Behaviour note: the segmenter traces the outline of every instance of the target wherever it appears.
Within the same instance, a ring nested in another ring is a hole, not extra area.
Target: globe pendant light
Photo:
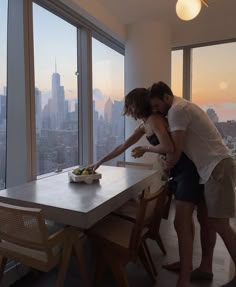
[[[195,18],[199,13],[200,12],[202,3],[206,6],[208,7],[208,6],[205,1],[201,0],[178,0],[176,6],[176,12],[179,18],[185,21],[191,20]]]

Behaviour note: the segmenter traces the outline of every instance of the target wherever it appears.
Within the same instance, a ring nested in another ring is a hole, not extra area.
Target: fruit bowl
[[[95,181],[99,180],[102,176],[100,173],[89,171],[91,170],[79,169],[80,168],[68,172],[69,181],[72,182],[83,182],[87,184],[91,184]]]

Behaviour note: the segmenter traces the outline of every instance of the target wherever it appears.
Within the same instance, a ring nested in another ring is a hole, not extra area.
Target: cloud
[[[221,104],[220,107],[225,110],[232,110],[236,109],[236,103],[234,102],[225,102]]]

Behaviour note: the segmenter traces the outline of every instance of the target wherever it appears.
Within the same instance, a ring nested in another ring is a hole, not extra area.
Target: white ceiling
[[[176,0],[92,0],[99,2],[109,10],[111,14],[115,15],[123,24],[128,24],[149,19],[150,20],[156,20],[163,21],[169,23],[174,24],[178,21],[182,21],[177,18],[175,11]],[[209,9],[202,5],[202,9],[198,17],[191,21],[222,21],[222,25],[225,18],[235,18],[236,10],[236,0],[205,0],[209,5]]]

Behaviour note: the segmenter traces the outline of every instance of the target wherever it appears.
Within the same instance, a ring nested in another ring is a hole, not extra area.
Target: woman
[[[146,152],[157,153],[163,155],[173,152],[174,146],[170,135],[166,118],[160,114],[152,114],[151,107],[149,101],[148,90],[144,88],[138,88],[131,91],[125,98],[125,102],[123,115],[130,116],[136,120],[138,119],[142,121],[142,123],[136,127],[133,133],[126,141],[115,148],[91,167],[95,170],[102,164],[118,156],[139,140],[142,136],[146,135],[147,140],[152,145],[137,147],[132,150],[132,157],[141,157]],[[192,161],[188,159],[186,155],[182,154],[180,159],[173,169],[170,171],[173,178],[172,190],[175,196],[176,204],[176,208],[180,202],[180,204],[185,207],[198,205],[199,209],[201,206],[204,202],[203,198],[204,186],[199,184],[199,176],[195,166]],[[186,220],[177,207],[175,216],[175,225],[177,232],[178,240],[183,240],[182,238],[187,236],[178,230],[178,225],[180,221],[184,222]],[[208,280],[212,280],[212,273],[203,272],[198,268],[192,272],[191,277],[194,280],[204,279]],[[170,270],[179,271],[181,266],[186,263],[175,262],[174,264],[166,265],[165,267]],[[192,222],[190,234],[188,236],[194,236],[194,226]],[[192,220],[191,216],[188,220]],[[186,265],[190,265],[189,261]]]
[[[133,133],[126,141],[115,148],[92,166],[95,171],[101,164],[102,164],[118,156],[134,144],[142,137],[146,134],[146,138],[151,145],[147,146],[137,147],[132,150],[132,156],[136,158],[142,156],[146,152],[157,153],[163,155],[173,152],[174,146],[170,134],[169,135],[168,123],[165,117],[160,114],[152,114],[150,103],[149,104],[148,90],[144,88],[136,88],[126,95],[123,115],[130,116],[136,120],[142,120],[141,124],[136,127]],[[189,160],[185,154],[183,154],[175,167],[171,171],[171,175],[174,180],[173,192],[174,192],[176,200],[181,200],[191,202],[195,204],[199,203],[203,196],[203,185],[199,185],[199,176],[193,163]]]
[[[126,141],[115,148],[96,163],[93,165],[94,171],[102,164],[116,157],[122,153],[138,141],[141,137],[145,135],[149,137],[154,133],[156,134],[160,141],[160,143],[156,146],[149,146],[143,147],[142,151],[137,151],[133,150],[134,157],[139,157],[145,152],[152,152],[161,154],[165,154],[173,151],[174,147],[171,139],[168,133],[168,127],[167,123],[163,117],[160,114],[154,115],[151,114],[151,107],[147,98],[148,93],[147,89],[143,88],[137,88],[130,92],[125,98],[125,103],[123,113],[123,115],[130,116],[136,120],[138,119],[142,121],[142,123],[136,127],[133,133]]]

